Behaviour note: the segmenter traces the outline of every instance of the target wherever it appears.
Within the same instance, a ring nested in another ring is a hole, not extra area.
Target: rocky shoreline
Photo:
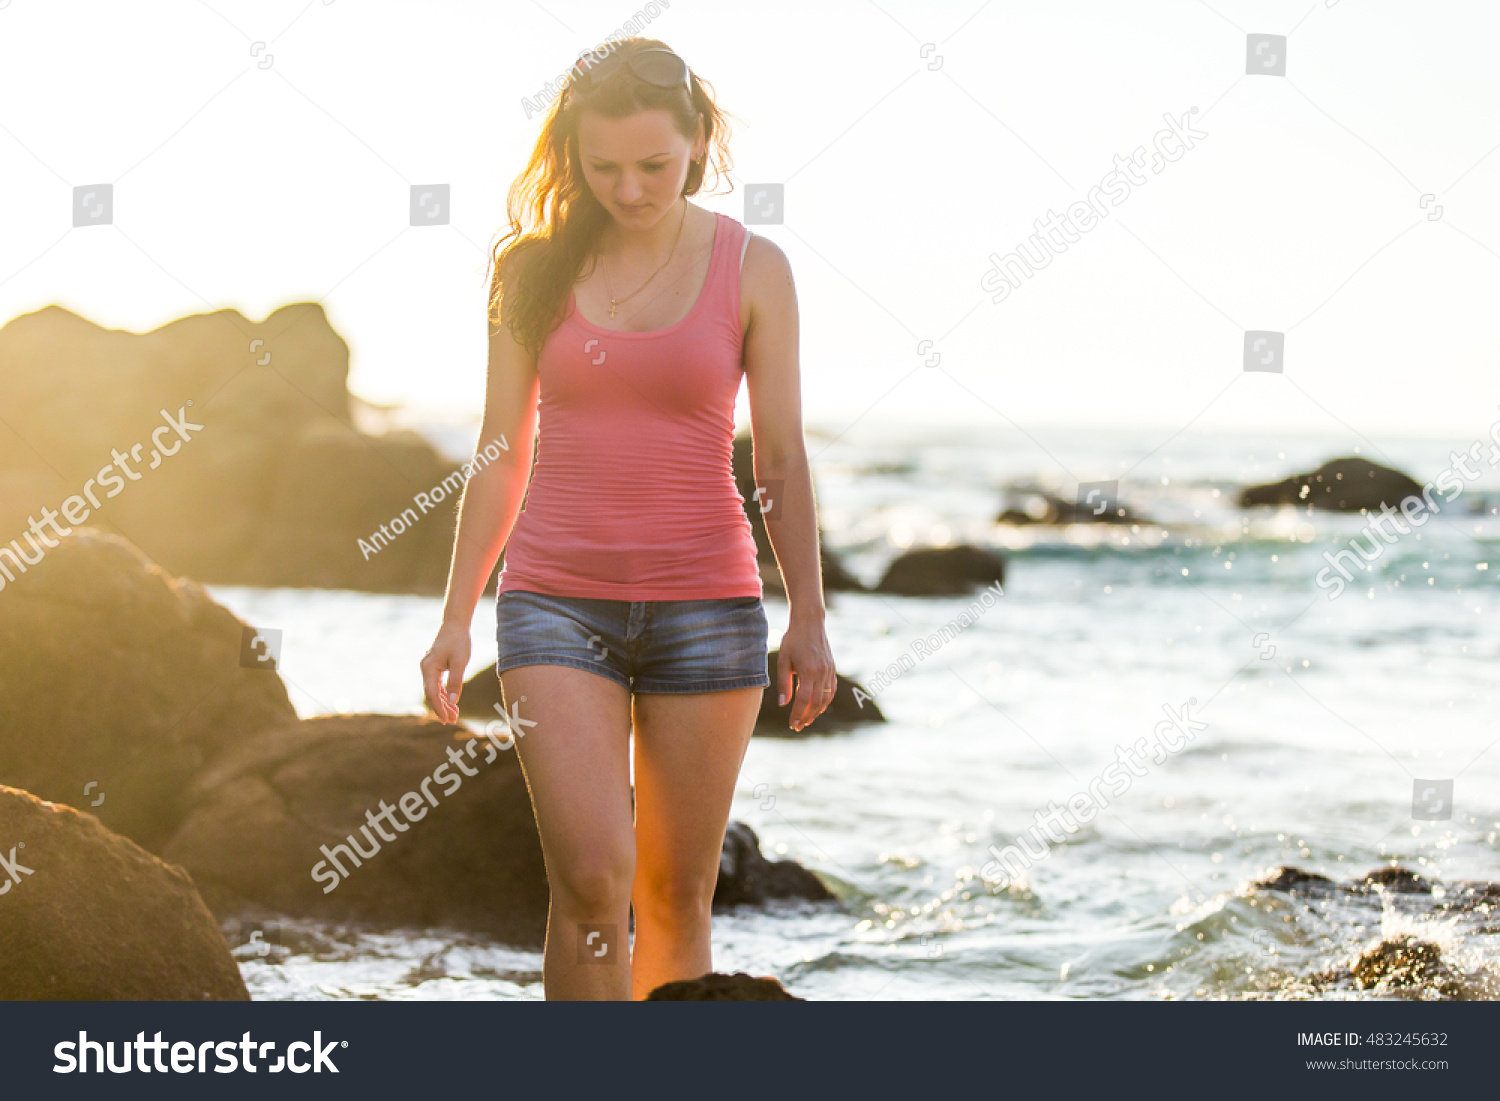
[[[197,582],[172,576],[120,537],[83,530],[59,542],[45,568],[0,603],[0,803],[0,836],[12,850],[0,931],[0,957],[28,963],[0,969],[0,998],[245,998],[245,989],[220,926],[277,915],[393,929],[447,928],[481,934],[510,945],[541,947],[548,903],[545,869],[524,779],[511,747],[469,729],[414,715],[338,715],[298,720],[278,673],[241,662],[245,624],[208,597]],[[786,898],[837,904],[818,876],[790,861],[766,859],[751,828],[732,822],[725,841],[715,907],[755,906]],[[330,858],[348,860],[332,887],[315,872]],[[431,780],[445,770],[448,796],[440,804]],[[399,806],[412,821],[403,826],[389,813]]]

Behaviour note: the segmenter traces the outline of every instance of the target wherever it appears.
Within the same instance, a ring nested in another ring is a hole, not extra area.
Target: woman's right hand
[[[464,672],[470,659],[471,642],[468,630],[458,626],[445,623],[440,629],[432,646],[420,662],[427,705],[444,722],[457,724],[459,717],[458,703],[462,688]]]

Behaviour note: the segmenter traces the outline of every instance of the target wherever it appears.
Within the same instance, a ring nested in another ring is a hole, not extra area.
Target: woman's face
[[[611,119],[592,111],[583,112],[579,122],[579,147],[584,177],[595,197],[623,227],[646,229],[663,217],[682,194],[691,161],[702,156],[701,119],[699,140],[691,142],[679,133],[667,111],[649,108],[620,119]]]

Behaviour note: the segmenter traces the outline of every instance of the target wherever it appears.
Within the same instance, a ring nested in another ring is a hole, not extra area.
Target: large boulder
[[[334,921],[361,921],[385,927],[448,927],[483,933],[508,943],[537,946],[544,940],[548,901],[545,867],[525,780],[514,751],[466,728],[411,716],[345,715],[313,719],[260,735],[224,755],[202,774],[192,791],[196,803],[163,855],[190,871],[206,899],[221,916],[252,910]],[[790,860],[767,861],[748,825],[729,824],[713,903],[717,908],[761,904],[776,899],[828,900],[833,897],[815,875]]]
[[[1306,506],[1313,509],[1340,512],[1380,511],[1383,503],[1397,510],[1406,497],[1422,495],[1422,486],[1404,473],[1357,457],[1334,459],[1311,473],[1295,475],[1280,482],[1249,487],[1241,491],[1240,507],[1273,506]]]
[[[0,787],[0,856],[7,860],[0,868],[0,1000],[133,1001],[184,1000],[250,1000],[228,946],[188,875],[103,827],[96,817],[9,787]]]
[[[347,425],[328,419],[311,425],[287,447],[274,476],[264,511],[263,553],[245,567],[247,583],[275,586],[295,577],[299,585],[391,592],[440,592],[445,584],[456,519],[454,507],[463,486],[462,476],[422,438],[409,430],[368,438]]]
[[[209,583],[337,587],[386,591],[441,592],[446,574],[454,500],[449,496],[369,561],[358,546],[459,469],[418,437],[367,435],[354,424],[347,382],[350,352],[317,303],[297,303],[277,310],[257,324],[232,309],[185,317],[146,334],[106,330],[56,305],[15,318],[0,330],[0,406],[11,429],[0,427],[0,530],[18,531],[43,507],[57,509],[72,496],[76,516],[96,497],[87,522],[130,537],[166,569]]]
[[[963,595],[980,586],[1004,583],[1006,560],[997,550],[969,545],[923,548],[904,553],[891,563],[874,591],[887,594],[917,596]]]
[[[186,867],[220,916],[251,905],[299,917],[362,921],[388,927],[450,927],[485,933],[512,944],[540,944],[545,935],[548,895],[544,862],[525,781],[514,751],[464,728],[414,716],[344,715],[317,718],[267,731],[225,753],[199,776],[191,792],[192,808],[163,856]]]
[[[214,756],[259,730],[293,721],[297,716],[276,673],[241,665],[245,625],[192,581],[170,577],[122,538],[81,528],[0,590],[0,781],[54,802],[85,806],[109,828],[156,852],[182,821],[186,786]]]
[[[816,875],[792,860],[770,861],[762,854],[758,837],[752,828],[741,822],[730,822],[727,828],[713,902],[714,908],[719,909],[745,905],[763,905],[769,901],[795,899],[819,902],[832,900],[834,896]]]

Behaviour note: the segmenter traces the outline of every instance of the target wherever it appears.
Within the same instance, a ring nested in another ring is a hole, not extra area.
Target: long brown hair
[[[582,173],[578,137],[578,119],[585,109],[616,120],[644,109],[665,109],[678,131],[693,142],[701,118],[706,142],[704,156],[690,165],[682,195],[698,194],[711,166],[715,183],[729,172],[728,122],[714,100],[712,86],[693,72],[690,77],[692,89],[659,87],[638,79],[625,63],[613,72],[589,85],[566,84],[548,113],[527,166],[510,187],[507,200],[509,230],[492,249],[493,271],[489,308],[491,322],[503,319],[519,343],[536,355],[550,332],[561,322],[568,293],[581,274],[611,216],[592,193]],[[628,54],[647,48],[670,49],[660,40],[636,37],[616,41],[613,48]]]

